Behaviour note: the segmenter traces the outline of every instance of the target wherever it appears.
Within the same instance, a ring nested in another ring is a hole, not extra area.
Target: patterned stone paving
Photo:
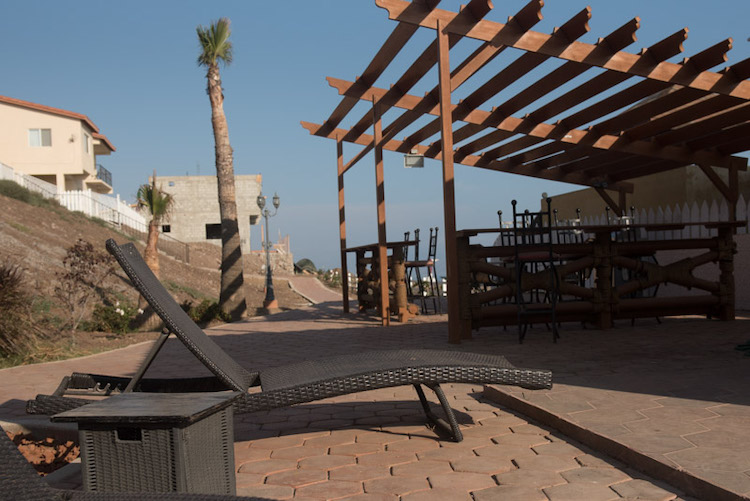
[[[483,329],[459,346],[448,345],[445,316],[421,317],[407,324],[381,328],[373,319],[358,315],[343,316],[336,303],[324,303],[313,307],[210,329],[214,338],[244,366],[261,368],[320,356],[352,353],[368,349],[427,347],[503,354],[517,366],[550,368],[555,373],[555,387],[550,392],[499,388],[508,395],[631,448],[644,455],[723,487],[731,500],[750,494],[750,448],[745,437],[750,421],[750,397],[745,389],[750,378],[750,361],[732,348],[748,338],[747,320],[726,323],[699,319],[664,319],[662,326],[651,320],[623,322],[609,332],[563,326],[561,342],[553,345],[545,328],[531,329],[523,346],[517,344],[514,329]],[[276,499],[524,499],[690,499],[677,489],[639,473],[548,428],[489,400],[480,387],[457,385],[446,388],[459,414],[467,438],[459,445],[440,438],[425,427],[411,387],[368,392],[265,413],[237,416],[236,423],[238,493]],[[127,375],[135,369],[149,347],[145,344],[75,360],[0,370],[0,420],[23,420],[23,400],[53,391],[60,377],[74,370]],[[151,376],[200,375],[205,371],[180,344],[171,340],[156,360]]]
[[[459,411],[465,440],[458,444],[436,435],[426,427],[412,388],[405,387],[372,391],[295,407],[236,417],[236,454],[238,494],[276,499],[314,500],[335,499],[358,500],[495,500],[499,499],[548,500],[599,500],[636,499],[669,500],[690,499],[674,488],[638,473],[622,464],[564,437],[550,429],[528,421],[524,416],[511,412],[484,398],[481,387],[456,384],[445,388],[454,408]],[[337,421],[341,425],[329,430],[324,423]]]

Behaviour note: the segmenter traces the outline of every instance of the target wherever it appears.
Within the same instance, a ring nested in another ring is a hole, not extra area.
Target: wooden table
[[[346,248],[345,252],[350,252],[356,254],[357,295],[359,310],[363,311],[372,308],[376,308],[384,319],[390,317],[390,312],[394,312],[397,316],[399,322],[404,322],[415,315],[417,311],[417,306],[408,304],[406,281],[404,247],[415,246],[418,242],[414,240],[386,242],[385,247],[391,250],[391,255],[387,258],[388,290],[392,290],[392,297],[384,301],[381,294],[380,279],[381,271],[379,253],[379,244],[375,243]],[[384,316],[382,306],[383,301],[387,303],[386,313]]]
[[[553,253],[559,258],[554,262],[559,294],[565,299],[556,304],[556,318],[560,321],[589,321],[604,329],[611,328],[614,319],[697,313],[728,320],[734,319],[734,296],[733,257],[737,250],[733,237],[736,228],[746,224],[742,222],[722,222],[612,225],[562,226],[553,229]],[[549,281],[538,280],[530,273],[521,273],[521,283],[517,285],[513,265],[514,245],[493,246],[489,247],[470,243],[471,237],[490,233],[512,236],[505,242],[512,242],[513,228],[464,229],[457,232],[457,248],[459,268],[458,295],[461,327],[460,338],[454,333],[450,342],[458,342],[471,337],[471,330],[486,326],[514,324],[517,320],[517,306],[512,302],[518,286],[524,291],[542,287]],[[638,240],[618,241],[612,237],[621,231],[634,231],[647,235],[654,232],[683,230],[695,225],[716,231],[716,236],[705,238],[684,238],[665,240]],[[639,297],[639,292],[664,283],[670,283],[705,292],[705,294],[676,297]],[[643,258],[663,250],[704,250],[702,254],[668,263],[647,262]],[[712,262],[718,262],[720,275],[716,282],[693,277],[693,269]],[[582,230],[588,237],[582,242],[556,243],[555,232]],[[596,270],[596,280],[594,285],[581,285],[565,278],[585,270]],[[613,269],[628,269],[634,277],[620,284],[613,283]],[[477,288],[478,277],[491,277],[490,287]],[[541,244],[538,251],[547,251],[548,245]]]

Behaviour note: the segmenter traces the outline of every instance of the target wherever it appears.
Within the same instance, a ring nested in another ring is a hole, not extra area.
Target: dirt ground
[[[113,238],[119,243],[129,242],[128,236],[100,221],[93,220],[81,214],[61,208],[52,209],[32,206],[23,202],[0,195],[0,264],[9,262],[23,267],[25,285],[30,293],[47,304],[50,310],[47,315],[63,317],[65,313],[54,296],[54,291],[67,249],[80,238],[92,243],[98,249],[105,253],[104,244],[108,238]],[[191,266],[164,254],[160,255],[161,280],[179,303],[190,301],[197,305],[204,299],[218,300],[220,285],[220,247],[209,244],[190,245]],[[59,332],[52,339],[44,340],[37,351],[46,352],[37,358],[31,357],[27,362],[33,362],[99,352],[155,338],[154,332],[132,333],[119,336],[106,333]],[[259,315],[265,295],[265,276],[245,270],[245,287],[249,316]],[[309,303],[293,291],[284,277],[274,276],[275,294],[281,309],[293,309]],[[118,269],[102,286],[121,295],[133,304],[137,304],[138,296],[123,272]],[[135,245],[143,252],[144,244],[136,240]]]
[[[26,281],[36,294],[52,298],[57,275],[62,269],[62,262],[67,249],[80,238],[90,242],[97,248],[104,251],[104,242],[110,237],[121,243],[128,242],[128,237],[105,224],[100,224],[84,215],[62,209],[52,210],[33,206],[0,195],[0,262],[11,262],[19,264],[24,268]],[[199,266],[188,265],[162,254],[160,260],[162,282],[177,285],[169,290],[180,301],[198,299],[191,296],[191,292],[213,300],[217,299],[219,294],[220,274],[218,267],[220,256],[220,247],[209,244],[191,246],[191,255]],[[247,270],[245,275],[248,309],[253,313],[261,306],[264,298],[265,277]],[[274,277],[275,291],[281,308],[295,308],[307,302],[292,291],[283,277]],[[137,295],[120,270],[104,285],[124,294],[135,303]],[[142,252],[144,246],[143,242],[134,242]]]
[[[29,463],[33,466],[38,473],[42,476],[49,474],[75,460],[79,455],[80,451],[78,445],[71,441],[67,441],[63,442],[50,438],[42,440],[32,440],[20,434],[14,435],[6,433]]]

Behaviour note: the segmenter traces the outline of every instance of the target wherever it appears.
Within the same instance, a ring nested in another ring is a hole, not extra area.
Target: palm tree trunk
[[[227,123],[223,107],[223,95],[218,65],[210,65],[207,73],[209,96],[212,109],[212,122],[215,140],[215,150],[219,205],[221,222],[222,248],[220,306],[235,320],[242,318],[247,310],[244,291],[243,264],[238,224],[233,163],[233,152],[230,144]]]
[[[152,218],[149,224],[146,247],[144,253],[144,260],[157,278],[159,277],[160,268],[159,263],[157,246],[159,233],[157,222]]]

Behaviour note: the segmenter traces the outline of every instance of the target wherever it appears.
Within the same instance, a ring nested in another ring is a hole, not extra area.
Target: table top
[[[157,424],[186,426],[217,412],[231,405],[242,393],[232,391],[220,392],[176,393],[156,393],[132,392],[115,395],[53,416],[51,420],[55,422],[69,422],[107,424]]]
[[[377,243],[372,243],[353,247],[349,247],[344,249],[345,252],[350,252],[365,251],[374,249],[378,248],[379,244]],[[411,246],[415,245],[419,242],[415,240],[404,240],[402,241],[386,242],[385,246],[388,248]]]

